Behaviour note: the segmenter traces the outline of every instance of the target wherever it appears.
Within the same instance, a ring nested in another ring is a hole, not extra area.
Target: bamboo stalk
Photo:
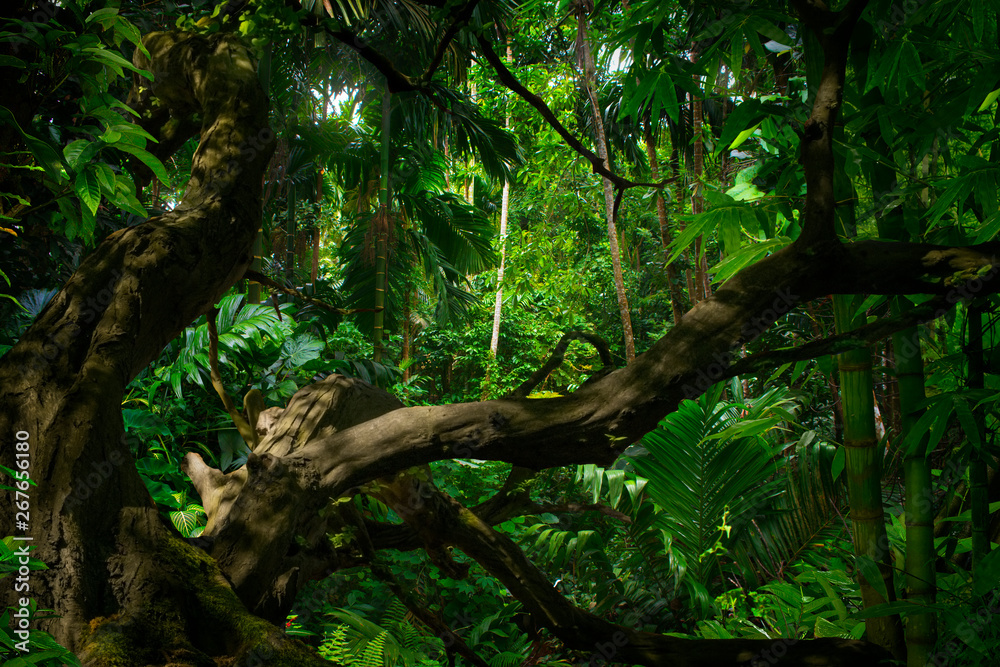
[[[934,537],[934,520],[930,462],[926,455],[926,440],[922,440],[905,453],[904,464],[906,549],[905,564],[907,599],[917,605],[932,605],[936,600],[936,583]],[[893,349],[898,386],[900,410],[900,427],[899,442],[905,441],[921,415],[920,405],[925,398],[923,364],[918,330],[914,327],[893,335]],[[931,656],[937,637],[935,616],[932,611],[924,614],[912,613],[907,616],[905,631],[908,667],[924,667]],[[902,299],[896,298],[894,305],[895,314],[902,313],[906,306]]]

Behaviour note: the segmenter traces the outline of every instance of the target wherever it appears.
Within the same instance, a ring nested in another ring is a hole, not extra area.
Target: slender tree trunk
[[[320,233],[319,222],[317,221],[316,225],[313,229],[312,237],[313,245],[312,260],[311,264],[310,281],[314,288],[318,278],[318,274],[320,250]]]
[[[669,259],[669,247],[671,240],[665,201],[660,190],[656,192],[656,203],[664,262],[671,298],[671,306],[674,323],[678,322],[683,314],[683,296],[680,286],[680,277],[676,266]],[[644,130],[644,136],[647,154],[649,161],[652,179],[655,183],[661,180],[661,176],[651,124],[651,119],[646,119]]]
[[[505,271],[506,241],[508,220],[510,182],[505,180],[502,193],[499,236],[500,250],[500,260],[497,279],[497,290],[494,307],[493,325],[490,346],[490,354],[491,360],[496,358],[501,318],[504,273]],[[512,60],[511,47],[508,39],[506,56],[508,63]],[[505,125],[509,130],[510,124],[509,111],[505,111]]]
[[[871,352],[870,348],[860,348],[838,355],[838,360],[848,496],[858,579],[865,608],[896,600],[892,564],[892,555],[886,531],[882,495],[882,455],[876,432]],[[831,179],[831,198],[848,204],[833,209],[833,228],[843,237],[849,238],[857,234],[854,208],[855,192],[841,165],[835,166],[841,177]],[[889,650],[898,660],[905,656],[902,626],[898,614],[865,619],[867,639]],[[848,295],[833,295],[835,325],[837,333],[846,333],[864,324],[864,315],[855,316],[855,310],[860,300]],[[873,567],[866,574],[863,570],[866,563]]]
[[[692,102],[692,113],[693,149],[692,171],[693,187],[691,197],[691,208],[693,216],[704,212],[704,199],[702,189],[703,166],[702,113],[702,100],[695,98]],[[705,287],[706,275],[704,237],[699,235],[694,241],[694,260],[695,264],[694,279],[695,296],[692,298],[697,302],[704,300],[707,295]]]
[[[871,349],[864,347],[838,355],[843,423],[843,445],[845,449],[848,496],[858,579],[865,608],[896,600],[892,566],[892,555],[885,528],[885,519],[882,498],[882,452],[879,446],[876,428]],[[847,204],[834,209],[834,227],[841,236],[848,238],[857,234],[854,208],[855,192],[841,165],[836,165],[842,178],[832,178],[833,199]],[[899,615],[891,615],[865,619],[868,640],[887,648],[897,659],[906,655]],[[833,295],[834,316],[837,333],[845,333],[865,324],[864,314],[855,317],[855,310],[861,299],[846,295]],[[866,573],[862,571],[864,563],[873,563],[877,570]],[[869,577],[879,576],[882,581],[872,581]]]
[[[381,164],[379,202],[379,207],[372,224],[376,225],[375,231],[376,253],[375,306],[373,340],[373,357],[375,362],[381,362],[383,355],[384,312],[388,282],[387,249],[388,243],[388,227],[391,223],[389,208],[389,179],[391,123],[391,94],[387,89],[383,94],[381,150]]]
[[[252,251],[253,255],[250,266],[250,270],[260,273],[262,269],[263,235],[262,222],[253,243]],[[251,279],[248,286],[248,302],[251,304],[257,304],[261,303],[261,284]]]
[[[505,181],[502,192],[501,213],[499,234],[500,240],[500,260],[497,278],[497,291],[495,299],[493,323],[490,346],[490,357],[495,359],[497,352],[501,318],[503,291],[503,284],[505,269],[506,244],[509,204],[510,183]]]
[[[703,105],[701,97],[692,97],[692,130],[693,138],[692,173],[693,184],[692,197],[692,214],[696,215],[704,212],[703,176],[704,178]],[[705,239],[700,235],[695,241],[694,247],[695,267],[695,276],[694,283],[696,296],[692,296],[693,302],[702,301],[712,294],[708,273],[707,257],[705,253]],[[693,50],[690,58],[693,65],[697,60],[697,50]],[[700,77],[696,77],[696,84],[700,85]]]
[[[466,171],[467,177],[464,195],[466,200],[469,204],[474,206],[475,202],[475,182],[474,169],[476,164],[474,155],[470,153],[466,163]],[[473,104],[477,104],[477,88],[474,80],[470,79],[469,82],[470,100]],[[473,52],[471,57],[475,58],[475,53]]]
[[[625,288],[615,220],[613,185],[610,180],[602,177],[608,232],[608,237],[612,261],[617,298],[621,316],[626,355],[626,364],[632,363],[635,358],[635,346],[629,306]],[[578,15],[578,43],[583,69],[582,83],[592,109],[598,155],[606,169],[611,169],[601,111],[595,88],[595,69],[587,27],[587,16],[581,11]]]
[[[681,166],[680,152],[676,146],[672,148],[671,158],[671,162],[674,178],[675,176],[675,198],[678,208],[678,220],[684,215],[685,189],[685,177],[682,175]],[[689,250],[685,249],[681,256],[685,261],[685,281],[688,297],[688,302],[693,305],[697,302]],[[681,221],[681,231],[685,226]]]
[[[931,466],[926,454],[925,440],[905,453],[904,468],[906,534],[905,564],[907,600],[919,605],[930,605],[934,603],[936,586],[934,536],[933,531],[934,523]],[[924,383],[923,364],[918,330],[914,327],[893,335],[893,346],[899,395],[901,429],[898,440],[901,444],[914,427],[921,414],[920,406],[924,399]],[[918,614],[912,612],[907,618],[905,633],[908,667],[924,667],[931,656],[936,639],[935,613]],[[896,298],[894,309],[898,315],[905,308],[903,300]]]
[[[986,433],[983,411],[979,409],[973,413],[978,433],[966,435],[972,443],[972,453],[969,472],[970,482],[970,505],[972,540],[972,568],[974,573],[979,564],[990,551],[989,522],[990,522],[987,465],[984,453]],[[984,311],[981,306],[973,305],[968,308],[969,347],[968,351],[969,367],[969,387],[974,391],[983,389],[985,385],[985,368],[983,354],[983,333],[982,322]]]

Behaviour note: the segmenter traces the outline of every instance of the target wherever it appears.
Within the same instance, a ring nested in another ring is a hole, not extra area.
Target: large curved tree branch
[[[289,455],[301,464],[317,464],[318,483],[334,496],[390,469],[400,469],[445,458],[466,457],[501,460],[533,469],[584,462],[611,463],[625,446],[648,431],[681,400],[699,395],[730,365],[729,352],[736,346],[754,338],[798,303],[832,293],[906,294],[914,293],[938,294],[955,303],[964,293],[989,293],[997,290],[996,242],[962,249],[918,244],[863,242],[857,244],[802,248],[796,244],[751,266],[723,285],[713,297],[698,305],[634,364],[584,387],[569,397],[533,400],[502,400],[454,405],[406,408],[324,439],[316,440]],[[972,277],[983,268],[989,271],[981,277]]]
[[[510,539],[491,528],[476,511],[467,509],[425,480],[410,476],[411,483],[398,488],[393,507],[412,526],[418,526],[423,544],[441,552],[447,545],[461,549],[501,581],[537,620],[570,646],[579,650],[592,650],[616,662],[691,667],[741,664],[754,655],[767,656],[772,650],[779,659],[771,664],[794,665],[807,661],[819,667],[876,665],[883,653],[868,643],[832,640],[798,643],[763,641],[691,641],[642,632],[601,619],[572,605]],[[212,546],[212,554],[223,563],[243,599],[259,597],[255,609],[264,612],[270,605],[263,569],[246,568],[250,554],[274,565],[272,556],[276,554],[287,564],[278,566],[278,572],[292,563],[301,563],[302,549],[324,532],[309,530],[310,525],[301,522],[319,494],[307,480],[316,478],[286,455],[268,463],[250,467],[250,484],[258,477],[263,481],[244,495],[253,499],[263,488],[271,491],[263,505],[248,507],[253,514],[249,522],[235,514],[219,525],[238,526],[238,533],[255,532],[272,540],[250,552],[244,547],[239,561],[232,561],[224,529]],[[279,421],[278,430],[263,441],[256,456],[259,462],[300,439],[307,441],[322,431],[355,422],[356,396],[363,396],[365,405],[378,404],[389,410],[395,402],[367,384],[342,378],[329,378],[293,401]],[[273,539],[280,525],[293,524],[290,534],[298,536],[295,548],[284,552]],[[362,550],[368,560],[374,560],[374,543],[362,529]],[[188,468],[199,491],[203,489],[201,477],[189,465],[200,460],[196,455],[188,455]],[[296,564],[277,580],[294,584],[301,573]],[[285,491],[275,495],[278,480],[261,471],[262,466],[280,473]],[[309,399],[328,395],[332,409],[324,411],[323,403]],[[265,516],[258,513],[265,508],[279,508]],[[523,475],[505,486],[516,487]]]
[[[212,554],[231,578],[241,598],[257,611],[278,610],[302,582],[305,566],[294,536],[314,533],[314,527],[289,523],[286,507],[296,507],[303,521],[310,521],[329,500],[375,479],[429,461],[458,457],[500,460],[535,469],[573,463],[611,463],[623,448],[649,430],[684,398],[694,398],[728,371],[730,349],[755,337],[795,305],[832,292],[861,290],[895,294],[916,291],[939,293],[948,302],[973,291],[984,293],[998,289],[992,256],[997,244],[968,248],[866,242],[845,246],[836,243],[804,248],[794,245],[742,271],[694,309],[635,363],[565,397],[553,399],[507,399],[478,403],[394,409],[381,416],[363,410],[379,401],[356,383],[336,389],[348,380],[332,377],[297,394],[279,423],[281,433],[263,441],[248,464],[246,481],[233,479],[237,489],[224,521],[214,524]],[[203,465],[191,454],[186,465],[200,492],[205,493],[193,463]],[[357,418],[333,428],[330,416],[347,412]],[[278,579],[290,586],[281,592],[270,587],[274,572],[289,573]],[[962,282],[961,277],[974,275],[985,266],[990,268],[982,277]],[[841,266],[840,274],[829,271],[830,266]]]

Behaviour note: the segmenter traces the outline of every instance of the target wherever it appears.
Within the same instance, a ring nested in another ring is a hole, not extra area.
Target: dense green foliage
[[[503,89],[462,31],[423,91],[392,93],[391,123],[383,124],[385,78],[356,51],[323,33],[348,29],[411,78],[425,70],[450,8],[411,3],[290,3],[251,0],[230,25],[253,41],[269,91],[278,146],[265,186],[262,274],[336,307],[363,311],[338,314],[280,292],[253,304],[240,283],[218,303],[219,363],[230,396],[260,390],[267,406],[284,406],[298,389],[333,372],[380,384],[410,405],[471,401],[507,395],[541,365],[562,333],[588,330],[606,339],[616,362],[625,359],[598,179],[528,103]],[[701,637],[863,637],[865,616],[916,611],[906,601],[864,610],[856,577],[876,564],[853,556],[835,360],[827,356],[714,385],[670,415],[612,467],[544,470],[527,483],[533,507],[498,524],[576,605],[630,627]],[[600,4],[590,18],[599,47],[599,90],[615,172],[638,181],[652,181],[646,141],[675,182],[663,188],[667,219],[659,220],[653,188],[632,188],[621,196],[618,231],[639,352],[672,327],[670,280],[684,295],[681,311],[699,300],[692,287],[704,264],[715,284],[797,237],[805,184],[797,149],[822,64],[815,38],[783,3],[641,2]],[[73,0],[44,22],[7,19],[0,43],[39,47],[0,57],[33,93],[29,123],[0,105],[0,121],[19,136],[1,167],[20,171],[18,192],[0,192],[0,354],[10,348],[89,250],[116,231],[176,205],[185,188],[193,142],[160,165],[125,103],[131,52],[142,31],[174,25],[211,33],[223,3],[151,3],[140,10],[114,2]],[[853,210],[855,237],[965,244],[993,239],[1000,228],[999,8],[986,0],[957,3],[872,1],[853,41],[837,155],[839,200]],[[976,295],[974,276],[959,276],[968,286],[958,307],[919,328],[928,396],[912,429],[902,436],[891,343],[872,347],[889,560],[901,570],[906,547],[901,458],[918,449],[933,465],[938,635],[935,651],[955,665],[978,664],[1000,647],[1000,556],[973,552],[973,523],[997,540],[998,483],[992,482],[986,516],[972,516],[970,461],[996,469],[999,392],[997,299]],[[191,450],[226,472],[244,464],[248,449],[211,387],[207,320],[202,316],[132,383],[122,407],[128,441],[152,498],[183,536],[198,537],[206,515],[178,461]],[[333,572],[304,593],[287,627],[343,665],[446,665],[448,647],[371,568]],[[378,565],[424,609],[461,635],[489,665],[564,665],[587,659],[532,626],[508,591],[475,563],[467,580],[450,580],[420,551],[387,551]],[[575,78],[575,30],[567,3],[480,3],[467,23],[513,51],[510,69],[571,131],[590,143],[594,130]],[[491,497],[510,472],[504,464],[457,459],[432,465],[436,485],[470,507]],[[739,353],[774,351],[833,333],[832,306],[819,300],[786,316]],[[594,348],[574,341],[562,365],[535,389],[535,396],[571,393],[602,365]],[[496,229],[504,180],[512,190],[499,349],[495,361],[488,352],[499,252]],[[378,235],[386,241],[385,355],[376,363],[371,348]],[[398,523],[398,517],[372,497],[350,499],[365,518]],[[885,317],[886,298],[858,299],[858,318]],[[982,359],[969,361],[970,319],[980,318]],[[378,182],[388,167],[389,221],[379,216]],[[157,180],[139,191],[132,176],[146,168]],[[984,386],[970,385],[973,364],[986,368]],[[3,542],[2,571],[10,572],[11,543]],[[691,119],[695,99],[706,123]],[[13,640],[0,632],[5,657]]]

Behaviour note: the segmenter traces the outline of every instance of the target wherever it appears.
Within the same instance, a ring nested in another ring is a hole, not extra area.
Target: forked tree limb
[[[608,345],[603,339],[594,334],[578,331],[569,331],[562,336],[547,361],[526,380],[509,394],[506,398],[525,398],[557,368],[563,363],[569,344],[575,340],[590,343],[598,353],[602,362],[602,369],[598,372],[605,372],[614,366]]]

